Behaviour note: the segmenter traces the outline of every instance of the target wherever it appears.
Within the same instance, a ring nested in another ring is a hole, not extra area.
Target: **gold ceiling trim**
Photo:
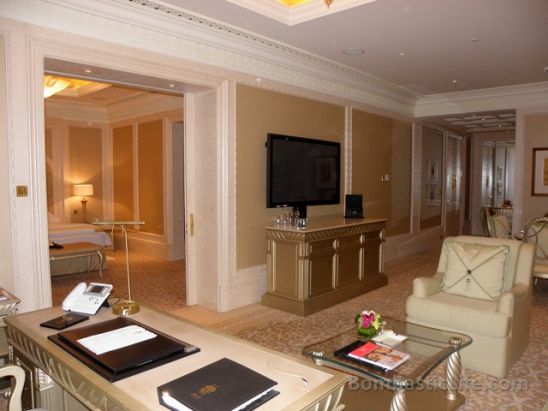
[[[51,75],[44,75],[44,99],[56,94],[73,97],[82,97],[106,88],[111,86],[108,84],[95,82],[84,80],[69,78],[59,77]]]

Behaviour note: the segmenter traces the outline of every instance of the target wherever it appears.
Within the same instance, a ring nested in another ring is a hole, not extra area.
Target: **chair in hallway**
[[[523,241],[532,244],[536,247],[535,258],[535,262],[533,270],[534,281],[536,285],[539,279],[548,279],[548,216],[531,219],[525,226],[523,232]]]
[[[407,321],[421,325],[463,333],[472,337],[473,343],[462,350],[461,354],[464,367],[499,377],[504,377],[511,365],[520,358],[529,341],[530,312],[532,303],[532,274],[534,255],[534,246],[516,240],[468,236],[447,237],[444,242],[436,274],[432,277],[424,277],[416,278],[413,283],[413,293],[406,301]]]
[[[511,238],[511,228],[509,218],[509,214],[504,212],[499,212],[505,208],[482,207],[480,211],[480,218],[484,232],[484,236],[496,238],[503,238],[507,239]]]

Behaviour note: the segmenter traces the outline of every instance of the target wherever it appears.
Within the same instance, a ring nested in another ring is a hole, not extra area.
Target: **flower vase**
[[[378,332],[379,331],[372,326],[366,328],[358,327],[358,333],[359,335],[364,337],[371,338],[375,336]]]

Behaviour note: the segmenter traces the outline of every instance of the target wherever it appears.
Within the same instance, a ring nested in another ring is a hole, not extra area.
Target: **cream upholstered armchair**
[[[407,321],[436,328],[457,331],[471,336],[474,342],[462,350],[461,354],[464,367],[499,377],[503,377],[513,362],[520,358],[528,343],[529,337],[530,313],[532,301],[531,281],[534,255],[534,246],[515,240],[469,236],[447,237],[443,244],[437,272],[433,277],[421,277],[414,280],[413,293],[406,301]]]

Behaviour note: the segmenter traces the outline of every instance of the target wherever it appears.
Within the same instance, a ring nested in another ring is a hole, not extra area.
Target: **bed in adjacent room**
[[[103,270],[106,269],[106,264],[107,260],[104,254],[104,248],[112,246],[112,242],[110,236],[105,232],[90,224],[76,223],[63,223],[50,213],[48,219],[48,231],[49,241],[60,245],[78,243],[91,243],[103,247]],[[98,270],[101,263],[100,258],[93,256],[89,262],[87,257],[72,258],[60,260],[50,261],[50,270],[51,276],[54,276]]]
[[[104,247],[108,247],[112,245],[111,239],[108,234],[94,226],[89,224],[77,223],[49,223],[48,232],[49,230],[49,240],[61,245],[64,244],[80,242],[87,242],[99,245]]]

